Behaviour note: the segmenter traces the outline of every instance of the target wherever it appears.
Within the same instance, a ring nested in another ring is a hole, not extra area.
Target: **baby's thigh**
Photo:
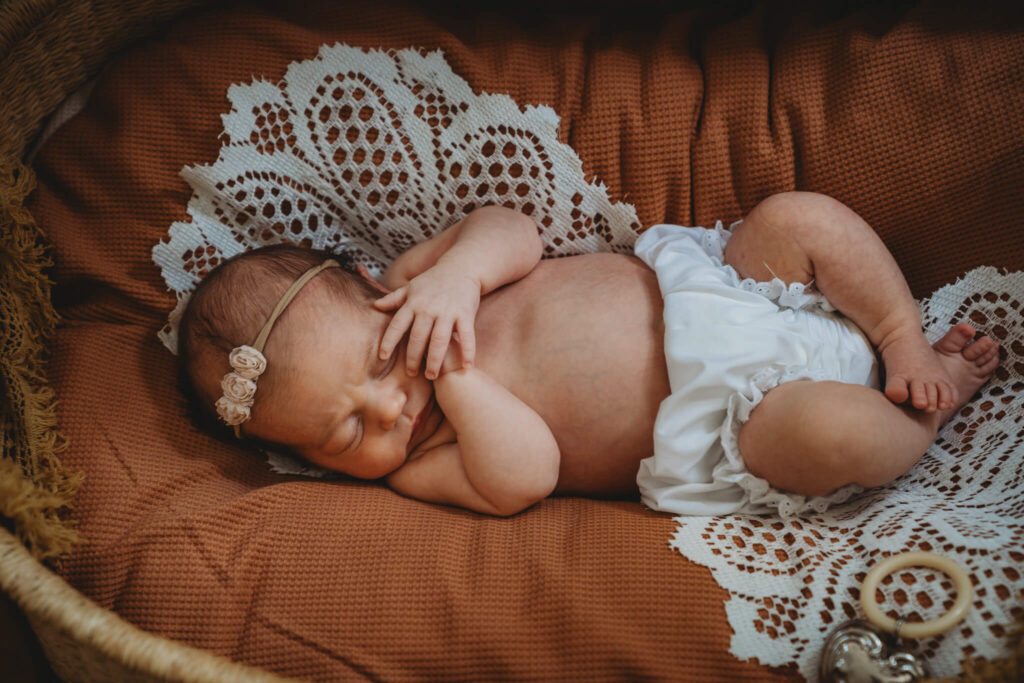
[[[788,284],[798,282],[808,284],[813,278],[813,264],[810,256],[801,244],[801,231],[805,222],[808,205],[815,201],[811,193],[787,192],[770,196],[758,204],[735,229],[725,248],[724,261],[745,278],[751,278],[757,281],[768,281],[777,278]]]
[[[766,480],[774,487],[808,496],[824,495],[857,479],[861,465],[858,458],[852,456],[848,446],[865,434],[865,424],[850,415],[849,406],[863,407],[874,399],[870,394],[882,394],[866,387],[830,381],[799,380],[782,384],[768,391],[740,429],[738,443],[741,456],[750,472]]]

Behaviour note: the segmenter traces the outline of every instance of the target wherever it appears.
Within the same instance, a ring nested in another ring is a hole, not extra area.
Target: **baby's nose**
[[[407,398],[404,392],[396,388],[389,390],[382,390],[376,398],[375,404],[376,412],[376,417],[382,430],[388,431],[394,428],[399,418],[402,414]]]

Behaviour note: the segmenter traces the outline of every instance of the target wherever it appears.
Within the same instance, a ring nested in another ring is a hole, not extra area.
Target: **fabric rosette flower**
[[[234,370],[224,375],[221,381],[222,396],[215,404],[218,414],[227,425],[236,427],[249,419],[257,387],[255,379],[265,370],[266,360],[260,352],[250,346],[236,347],[231,353],[229,360]]]
[[[243,345],[233,349],[229,356],[229,361],[231,366],[238,375],[247,380],[252,380],[257,378],[265,371],[267,363],[266,359],[262,353],[253,347],[247,345]]]
[[[257,385],[252,379],[248,379],[236,372],[232,372],[227,374],[222,378],[221,385],[223,397],[236,402],[251,406],[256,392]]]
[[[221,397],[215,404],[218,413],[223,421],[230,426],[236,426],[248,420],[250,416],[250,406],[232,400],[226,397]]]

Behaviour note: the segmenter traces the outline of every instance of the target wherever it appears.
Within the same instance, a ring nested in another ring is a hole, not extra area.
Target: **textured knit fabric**
[[[195,12],[114,59],[98,81],[86,109],[55,134],[37,157],[39,188],[30,207],[54,245],[54,302],[64,319],[52,348],[50,372],[69,446],[63,460],[87,475],[74,506],[85,543],[66,562],[63,575],[86,595],[147,630],[285,674],[310,678],[465,679],[584,677],[745,680],[793,677],[731,656],[724,597],[706,569],[685,560],[667,546],[673,520],[633,502],[552,498],[508,520],[410,501],[374,483],[311,481],[271,474],[256,452],[216,441],[193,427],[176,385],[174,359],[155,338],[174,302],[149,254],[172,222],[185,220],[190,189],[178,175],[183,166],[215,160],[230,84],[279,79],[291,62],[311,58],[325,42],[384,48],[442,48],[453,71],[481,91],[506,93],[522,104],[549,104],[561,118],[560,136],[582,157],[584,171],[606,183],[613,198],[635,203],[641,222],[694,225],[739,218],[769,193],[798,188],[831,194],[861,214],[886,241],[919,297],[977,265],[1024,269],[1024,166],[1024,54],[1020,19],[989,15],[979,7],[870,7],[841,14],[747,6],[652,11],[632,5],[595,12],[478,11],[385,2],[268,3]]]

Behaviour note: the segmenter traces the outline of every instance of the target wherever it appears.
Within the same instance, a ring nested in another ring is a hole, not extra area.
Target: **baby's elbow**
[[[522,247],[524,252],[535,261],[541,258],[543,251],[543,245],[540,233],[540,229],[536,222],[528,215],[518,210],[495,205],[491,205],[485,208],[492,210],[501,216],[505,225],[512,228],[516,234],[515,241],[516,245]]]
[[[523,237],[531,261],[535,263],[540,260],[543,254],[543,243],[540,234],[540,229],[535,221],[527,215],[521,213],[519,214],[522,225]]]
[[[532,219],[523,214],[518,214],[517,223],[518,227],[515,237],[513,250],[516,255],[513,257],[516,264],[514,277],[518,279],[524,277],[532,271],[542,259],[543,253],[543,245],[537,225]]]
[[[560,471],[560,450],[553,436],[545,433],[546,439],[536,446],[535,457],[532,461],[533,469],[534,490],[535,502],[547,497],[553,493],[557,485]]]
[[[548,497],[556,490],[560,472],[560,449],[552,436],[551,441],[544,449],[544,456],[542,461],[539,490],[543,491],[543,497]]]
[[[560,465],[560,453],[553,439],[551,444],[547,444],[534,450],[533,455],[524,466],[529,468],[520,481],[515,491],[509,491],[510,495],[505,498],[500,505],[496,505],[500,516],[512,516],[532,506],[551,495],[555,490],[558,482]]]

